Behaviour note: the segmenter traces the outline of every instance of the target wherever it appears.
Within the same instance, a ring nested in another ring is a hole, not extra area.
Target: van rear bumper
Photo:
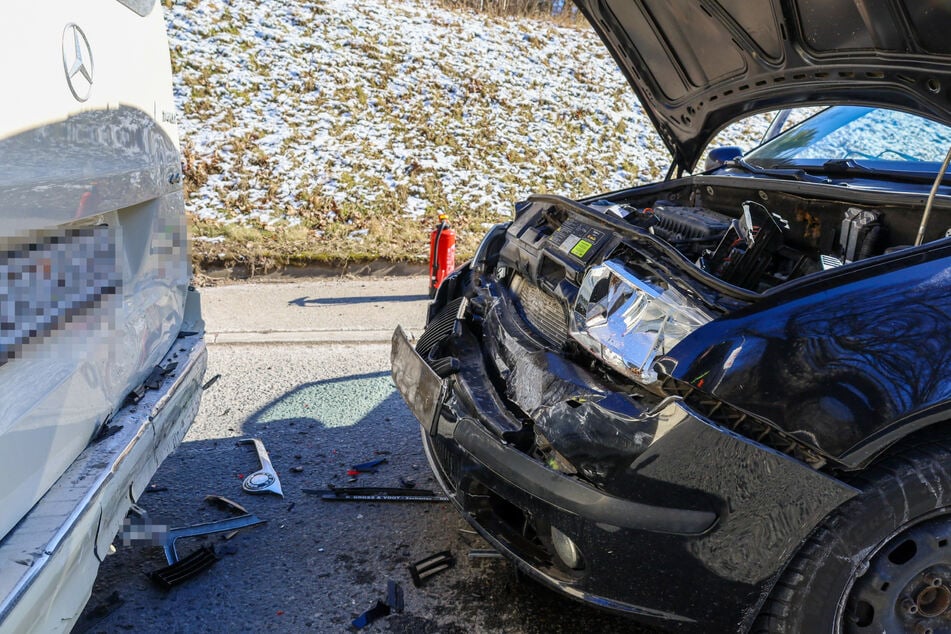
[[[111,429],[119,428],[115,433],[101,440],[93,440],[19,524],[0,541],[0,633],[49,632],[70,631],[89,597],[100,563],[105,557],[131,504],[139,497],[162,462],[179,444],[193,421],[200,403],[202,379],[206,368],[207,356],[203,332],[176,340],[160,365],[177,364],[157,390],[147,391],[139,402],[124,406],[110,422]]]

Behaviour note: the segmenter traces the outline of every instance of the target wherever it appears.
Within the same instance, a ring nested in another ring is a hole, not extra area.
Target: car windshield
[[[858,167],[874,170],[925,172],[936,173],[951,144],[951,127],[916,115],[886,109],[851,106],[836,106],[822,111],[747,154],[744,158],[751,164],[766,168],[789,167],[821,167],[829,161],[843,161],[851,159]]]

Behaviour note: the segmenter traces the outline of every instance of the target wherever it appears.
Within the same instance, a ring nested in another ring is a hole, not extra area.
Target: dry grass
[[[505,17],[512,16],[548,20],[563,25],[588,25],[584,17],[570,0],[557,4],[551,1],[539,0],[438,0],[439,5],[452,10],[470,10],[496,17]]]

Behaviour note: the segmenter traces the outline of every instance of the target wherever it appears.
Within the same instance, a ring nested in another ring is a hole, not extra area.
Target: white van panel
[[[190,273],[167,40],[161,8],[158,4],[144,17],[128,7],[148,8],[149,2],[58,0],[44,3],[22,1],[5,4],[0,29],[0,53],[7,59],[5,81],[9,89],[0,109],[0,275],[0,406],[0,460],[9,474],[0,488],[0,537],[4,536],[43,495],[164,356],[180,332]],[[68,71],[76,59],[77,37],[86,74],[79,101]]]

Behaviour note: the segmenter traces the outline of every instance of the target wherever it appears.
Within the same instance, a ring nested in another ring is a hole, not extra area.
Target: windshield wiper
[[[851,157],[846,159],[831,159],[822,164],[821,169],[822,174],[844,174],[849,175],[872,173],[872,170],[859,164]]]
[[[915,172],[899,170],[874,169],[859,164],[853,159],[835,159],[829,160],[819,166],[805,168],[811,172],[815,172],[834,177],[856,177],[883,180],[891,180],[914,183],[932,183],[936,175],[932,172]],[[945,184],[951,184],[947,178],[943,178],[941,182]]]
[[[725,167],[736,167],[753,174],[766,176],[783,179],[817,183],[828,183],[828,179],[814,176],[800,168],[788,169],[764,168],[751,164],[741,157],[738,157],[724,163]]]

